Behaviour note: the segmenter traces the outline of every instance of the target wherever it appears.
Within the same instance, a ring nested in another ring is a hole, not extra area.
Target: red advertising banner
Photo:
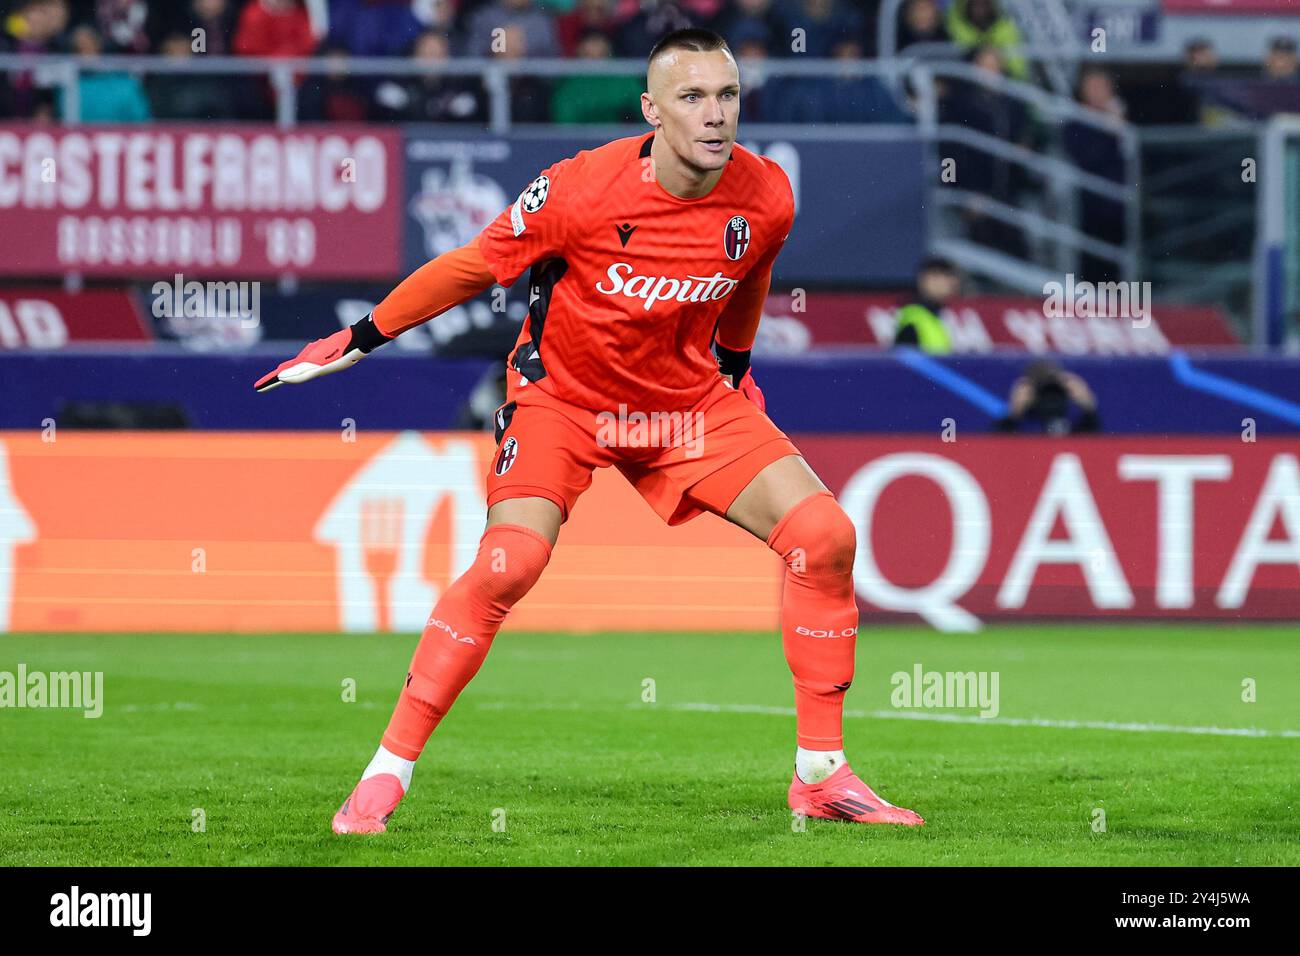
[[[1036,353],[1052,352],[1076,355],[1165,355],[1173,348],[1189,346],[1241,347],[1221,310],[1214,306],[1152,305],[1149,322],[1120,317],[1046,314],[1041,299],[1010,297],[971,297],[959,300],[942,314],[957,353],[986,353],[1002,348],[1017,348]],[[794,352],[825,345],[891,346],[895,335],[897,309],[906,302],[897,295],[811,292],[799,296],[789,293],[769,295],[759,333],[762,346],[777,352]]]
[[[104,126],[71,128],[24,125],[0,125],[0,274],[60,275],[68,272],[171,280],[176,272],[221,279],[289,273],[312,278],[392,277],[399,270],[400,204],[403,193],[401,139],[396,128],[351,125],[307,126],[288,131],[264,126],[205,126],[182,124],[150,127]]]
[[[53,431],[0,434],[0,631],[419,631],[439,595],[472,560],[484,525],[483,479],[494,445],[478,433],[328,433],[121,433]],[[1292,440],[983,437],[942,440],[809,436],[797,442],[858,529],[855,585],[865,622],[900,619],[969,631],[990,618],[1300,620],[1300,443]],[[782,564],[762,543],[711,514],[668,529],[613,469],[600,470],[565,526],[545,575],[511,615],[509,628],[558,630],[774,630],[777,626]]]
[[[967,438],[948,443],[939,440],[804,437],[799,447],[855,522],[860,542],[854,574],[859,598],[866,610],[918,616],[943,629],[974,629],[984,617],[1160,617],[1300,619],[1300,442],[1285,440],[1106,438],[1077,439]]]
[[[124,289],[88,290],[73,294],[39,289],[2,288],[0,292],[0,349],[56,349],[75,343],[141,341],[153,338],[138,309],[136,297]]]
[[[1297,15],[1300,11],[1294,0],[1162,0],[1163,9],[1168,13],[1221,14],[1231,15],[1254,14]]]

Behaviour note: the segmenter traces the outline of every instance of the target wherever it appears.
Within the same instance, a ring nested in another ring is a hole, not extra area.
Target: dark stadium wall
[[[45,418],[58,419],[70,404],[104,402],[168,404],[182,410],[190,428],[226,430],[338,430],[341,418],[353,417],[361,428],[434,430],[454,427],[461,406],[492,363],[484,359],[443,359],[383,350],[355,370],[309,388],[282,388],[272,395],[256,395],[251,386],[271,361],[283,360],[282,351],[266,345],[243,353],[205,354],[159,345],[157,351],[129,353],[101,350],[0,352],[0,429],[36,429]],[[941,361],[914,354],[862,350],[855,353],[755,358],[755,373],[766,394],[770,416],[787,431],[807,433],[895,433],[938,434],[949,418],[962,435],[988,433],[1003,414],[1010,386],[1036,356],[1026,353],[960,357]],[[1300,359],[1174,355],[1154,358],[1061,357],[1063,366],[1083,376],[1097,396],[1103,432],[1111,434],[1239,435],[1250,427],[1261,436],[1300,434]]]

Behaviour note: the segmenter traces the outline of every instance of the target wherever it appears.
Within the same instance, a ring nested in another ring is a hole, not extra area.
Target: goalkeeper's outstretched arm
[[[258,380],[254,386],[256,391],[265,392],[284,384],[297,384],[350,367],[371,351],[410,328],[429,320],[491,287],[496,281],[478,246],[477,236],[469,244],[441,255],[422,266],[400,283],[371,313],[348,328],[310,343],[297,355]]]

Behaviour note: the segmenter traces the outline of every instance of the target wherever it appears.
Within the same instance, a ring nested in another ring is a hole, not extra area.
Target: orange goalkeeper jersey
[[[669,411],[688,408],[704,397],[719,374],[710,346],[727,304],[748,298],[751,312],[757,284],[765,291],[773,262],[789,232],[794,216],[793,194],[786,174],[776,163],[735,144],[729,162],[709,195],[685,200],[666,191],[654,177],[650,157],[654,133],[620,139],[560,161],[546,169],[479,235],[479,249],[497,281],[509,287],[529,267],[530,310],[510,361],[511,395],[528,383],[586,409]],[[725,321],[719,337],[723,344],[746,349],[750,342],[728,342]]]

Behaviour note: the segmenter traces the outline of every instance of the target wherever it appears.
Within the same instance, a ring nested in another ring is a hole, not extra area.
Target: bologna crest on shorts
[[[750,242],[750,227],[745,217],[737,215],[732,217],[728,222],[724,230],[724,250],[728,258],[733,261],[741,259],[747,249]]]
[[[518,443],[515,437],[511,436],[505,440],[501,448],[495,467],[495,475],[501,476],[508,472],[518,455]]]

